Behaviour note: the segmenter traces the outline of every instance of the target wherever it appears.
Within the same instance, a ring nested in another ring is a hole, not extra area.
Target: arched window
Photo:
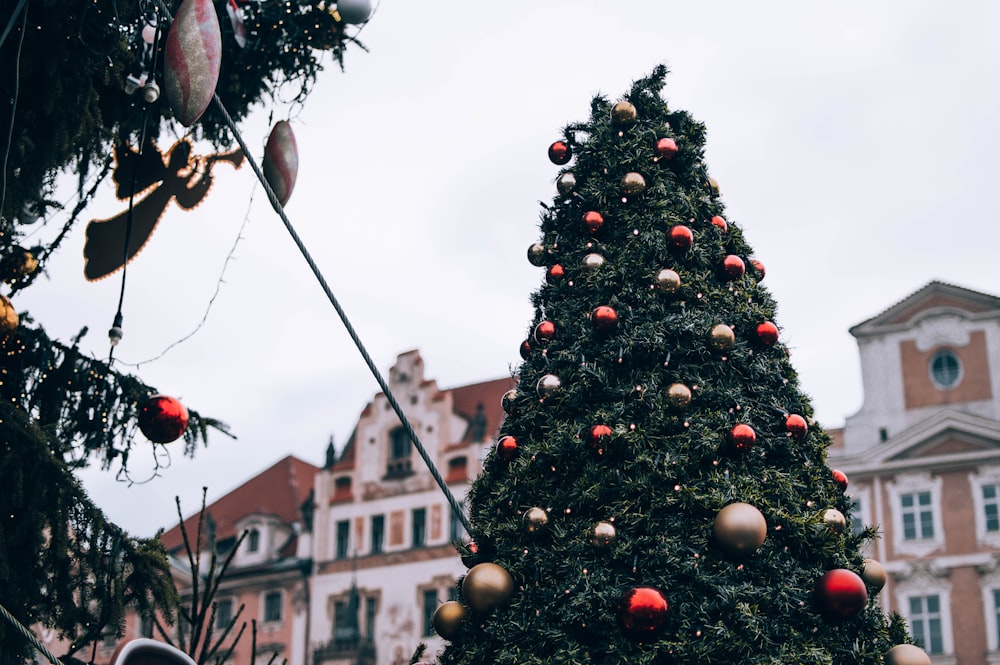
[[[247,552],[251,553],[259,551],[260,546],[260,533],[258,529],[253,528],[248,532],[247,539]]]

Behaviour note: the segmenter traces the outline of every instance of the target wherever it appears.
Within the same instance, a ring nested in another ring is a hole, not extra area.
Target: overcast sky
[[[452,0],[418,3],[385,0],[359,36],[370,51],[349,50],[344,73],[328,66],[304,107],[277,104],[243,124],[244,137],[261,152],[272,121],[289,118],[299,143],[299,177],[286,211],[384,375],[400,352],[419,348],[429,377],[447,388],[510,374],[531,320],[529,297],[544,274],[526,261],[526,248],[538,238],[539,201],[551,201],[556,170],[545,154],[565,124],[586,119],[594,92],[616,99],[660,62],[671,68],[664,97],[706,123],[708,172],[719,181],[730,220],[742,226],[779,304],[777,321],[821,425],[838,428],[863,400],[856,343],[847,330],[936,279],[1000,295],[1000,233],[995,205],[1000,147],[1000,3],[907,1],[773,2],[560,1],[485,3]],[[185,516],[197,510],[203,485],[213,501],[289,453],[321,465],[328,440],[347,441],[361,409],[379,388],[247,166],[238,171],[219,165],[214,190],[192,213],[171,208],[143,252],[130,264],[124,302],[124,333],[115,357],[130,364],[153,358],[200,325],[241,227],[243,233],[203,326],[189,339],[132,372],[196,410],[229,423],[238,441],[217,435],[189,461],[173,443],[170,466],[145,485],[116,481],[114,472],[84,472],[85,485],[112,519],[139,536],[175,522],[174,496],[180,496]],[[121,284],[119,274],[94,284],[83,280],[83,223],[49,264],[49,276],[16,298],[54,336],[66,340],[88,325],[84,348],[103,358]],[[109,183],[84,217],[108,217],[123,209]],[[147,479],[152,459],[140,443],[132,458],[134,481]],[[38,234],[51,238],[64,221],[56,215]]]

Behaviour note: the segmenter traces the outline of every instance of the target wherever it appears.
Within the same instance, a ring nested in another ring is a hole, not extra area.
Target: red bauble
[[[676,225],[669,230],[669,240],[671,245],[677,249],[686,250],[692,246],[693,242],[693,233],[689,227],[682,225]]]
[[[623,594],[618,604],[618,618],[623,634],[630,639],[642,643],[648,643],[656,640],[667,622],[669,611],[669,603],[663,593],[652,587],[640,586],[631,589]]]
[[[548,151],[548,157],[555,165],[563,165],[569,162],[572,156],[572,151],[568,144],[563,141],[556,141],[549,146]]]
[[[468,568],[471,568],[478,563],[479,547],[475,541],[469,541],[466,546],[468,553],[461,556],[462,563]]]
[[[766,321],[757,325],[756,330],[757,338],[761,344],[768,347],[772,346],[778,341],[779,333],[777,326],[772,322]]]
[[[546,280],[550,285],[562,280],[565,275],[565,270],[561,264],[554,264],[547,269],[546,274]]]
[[[530,340],[524,340],[521,344],[519,348],[519,353],[522,359],[526,360],[530,357],[532,350]]]
[[[843,472],[839,470],[835,469],[831,471],[834,479],[840,487],[842,491],[846,491],[849,483],[847,475]]]
[[[556,329],[554,324],[550,321],[541,321],[535,328],[533,335],[535,341],[540,345],[545,346],[555,335]]]
[[[725,233],[728,229],[728,225],[726,220],[721,216],[716,215],[711,218],[711,224],[716,226],[720,228],[721,232]]]
[[[610,306],[599,306],[593,310],[590,316],[591,322],[596,331],[603,332],[609,332],[615,329],[618,323],[618,316],[616,311]]]
[[[605,424],[599,424],[590,427],[587,431],[586,436],[587,443],[599,454],[604,454],[606,451],[611,439],[612,431],[611,427]]]
[[[726,278],[730,280],[739,280],[745,273],[745,264],[739,256],[733,255],[728,255],[723,259],[722,269]]]
[[[796,438],[801,438],[807,433],[808,429],[807,421],[801,415],[795,414],[789,414],[785,420],[785,427],[786,431]]]
[[[849,569],[835,569],[829,571],[822,576],[818,582],[815,589],[816,602],[819,610],[827,619],[836,620],[848,619],[856,615],[866,606],[868,598],[865,583],[861,577]]]
[[[672,158],[678,151],[678,147],[675,140],[671,138],[661,138],[657,141],[656,148],[657,155],[661,158],[668,160]]]
[[[763,263],[756,259],[751,259],[750,262],[754,269],[756,273],[756,277],[758,281],[762,281],[764,279],[766,272],[765,267]]]
[[[496,445],[496,454],[502,461],[509,462],[516,458],[519,452],[519,447],[517,441],[513,436],[508,435],[501,438]]]
[[[181,437],[187,428],[189,418],[187,409],[176,399],[165,395],[157,395],[150,397],[140,409],[138,416],[138,425],[143,434],[151,441],[155,443],[169,443]]]
[[[756,433],[752,427],[743,423],[739,423],[732,428],[729,433],[728,438],[730,444],[736,451],[745,452],[751,449],[756,441]]]
[[[587,211],[582,218],[582,222],[584,229],[587,233],[594,234],[601,228],[604,222],[604,217],[600,212],[594,211]]]

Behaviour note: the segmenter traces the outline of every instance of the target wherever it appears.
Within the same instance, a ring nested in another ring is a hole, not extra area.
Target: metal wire
[[[30,642],[32,646],[45,656],[53,665],[63,665],[63,663],[46,649],[29,630],[25,627],[0,603],[0,614]]]

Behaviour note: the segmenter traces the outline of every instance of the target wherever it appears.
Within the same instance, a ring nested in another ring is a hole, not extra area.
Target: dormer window
[[[260,533],[258,529],[253,528],[248,532],[247,539],[247,543],[246,547],[248,553],[253,553],[259,551],[260,547]]]
[[[943,390],[953,389],[962,380],[962,365],[956,353],[950,349],[941,349],[932,356],[929,367],[930,376],[934,385]]]

